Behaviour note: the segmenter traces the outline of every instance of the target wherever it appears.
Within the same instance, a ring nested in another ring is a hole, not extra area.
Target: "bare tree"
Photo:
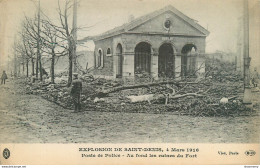
[[[29,74],[29,62],[31,59],[31,67],[32,65],[31,69],[32,73],[31,75],[33,76],[35,75],[34,71],[34,67],[35,63],[34,64],[35,57],[35,53],[34,49],[30,44],[29,38],[28,40],[24,34],[22,36],[23,43],[23,47],[26,55],[25,59],[26,57],[26,67],[27,71],[26,74],[28,75],[26,75],[28,78]]]
[[[63,48],[67,51],[60,54],[63,55],[67,53],[69,59],[68,86],[71,86],[72,81],[73,65],[73,60],[76,59],[76,43],[75,32],[78,28],[75,26],[70,26],[69,22],[69,18],[71,10],[74,4],[72,0],[65,0],[64,4],[64,8],[62,9],[60,2],[58,0],[58,12],[60,21],[60,25],[53,24],[49,19],[44,20],[44,24],[41,24],[45,26],[43,26],[47,31],[42,30],[42,34],[43,34],[48,37],[43,39],[44,42],[53,44],[55,45],[50,45],[50,49],[58,44],[55,40],[58,40],[54,38],[58,38],[63,42],[62,46],[61,44],[58,46]],[[55,55],[53,54],[51,55],[55,57]],[[54,53],[55,53],[56,52],[51,52]]]
[[[58,2],[58,14],[60,21],[59,25],[52,23],[50,19],[41,11],[43,15],[42,15],[40,20],[41,24],[39,24],[39,14],[33,18],[24,17],[26,18],[23,24],[23,31],[22,35],[23,43],[23,51],[32,62],[32,66],[34,66],[34,59],[35,51],[37,48],[36,69],[36,76],[38,77],[38,65],[41,61],[37,60],[37,58],[41,59],[42,58],[37,56],[45,53],[51,56],[51,82],[54,83],[54,73],[55,59],[58,57],[67,55],[69,59],[68,86],[70,86],[72,82],[73,63],[76,58],[76,38],[75,33],[78,28],[74,25],[72,27],[69,23],[71,10],[76,1],[70,0],[65,0],[63,9],[59,1]],[[41,64],[40,66],[40,73],[41,71]],[[42,76],[39,77],[42,79]],[[38,26],[41,25],[41,27]]]
[[[57,31],[56,36],[60,38],[62,40],[66,41],[67,45],[68,46],[63,45],[64,48],[66,48],[69,60],[68,85],[68,87],[71,86],[72,81],[73,65],[73,59],[77,58],[76,57],[76,51],[75,53],[76,44],[76,39],[74,39],[73,35],[77,28],[76,27],[70,28],[69,21],[70,12],[69,11],[73,6],[73,2],[70,0],[66,0],[64,5],[64,9],[61,8],[61,5],[59,1],[58,2],[58,12],[60,21],[60,25],[56,25],[50,22],[51,21],[46,21],[53,29]]]
[[[40,54],[35,52],[35,51],[38,46],[38,35],[37,26],[38,26],[37,22],[37,18],[31,18],[25,17],[25,19],[22,26],[23,28],[21,35],[23,40],[24,48],[25,48],[27,52],[27,56],[31,59],[32,69],[32,75],[35,75],[35,73],[37,78],[38,76],[39,69],[38,60],[39,62],[38,57],[39,56],[35,57],[36,54]],[[35,62],[36,64],[36,73],[34,72],[35,66]],[[36,58],[36,62],[35,60]]]
[[[18,60],[21,60],[18,62],[22,61],[23,69],[23,74],[24,72],[24,65],[26,62],[26,75],[28,78],[29,74],[28,70],[29,62],[29,57],[30,55],[28,54],[27,47],[26,48],[23,40],[22,38],[22,41],[18,42],[15,46],[16,53],[20,53],[16,55],[19,55],[17,56]]]
[[[60,37],[59,32],[55,28],[51,22],[47,20],[41,20],[43,27],[41,31],[42,35],[39,37],[41,37],[42,45],[43,52],[44,52],[51,55],[51,82],[54,83],[55,73],[55,61],[56,57],[59,57],[67,55],[67,49],[66,45],[64,45],[61,43],[65,40],[61,38]]]
[[[40,79],[42,79],[42,70],[41,64],[39,68],[38,61],[41,63],[41,57],[38,57],[38,55],[42,55],[44,53],[52,56],[51,59],[51,80],[53,84],[54,82],[54,69],[55,57],[58,56],[64,56],[66,52],[66,45],[64,46],[58,44],[59,41],[61,41],[57,31],[57,30],[53,28],[53,24],[49,21],[48,20],[50,19],[41,19],[40,22],[42,23],[41,30],[41,34],[39,34],[38,27],[39,23],[38,22],[38,17],[32,18],[25,17],[25,20],[23,24],[23,29],[22,36],[24,47],[27,52],[28,57],[30,57],[32,61],[32,69],[34,69],[34,59],[36,58],[32,57],[37,54],[36,60],[36,78],[37,76],[38,70],[40,67]],[[58,45],[64,48],[62,52],[56,52],[55,49]],[[40,46],[40,50],[38,52],[38,50],[39,45]],[[37,53],[35,51],[37,48]],[[26,47],[31,46],[28,48]],[[34,70],[33,73],[34,75]]]
[[[73,62],[73,60],[76,56],[74,50],[76,46],[76,42],[73,36],[74,31],[76,31],[76,28],[70,29],[70,27],[68,21],[69,13],[69,9],[71,9],[73,5],[73,2],[69,0],[66,0],[65,2],[65,6],[63,10],[62,10],[59,2],[58,0],[59,9],[58,7],[60,22],[62,27],[58,29],[63,36],[67,39],[68,44],[68,48],[69,66],[69,73],[68,82],[68,86],[70,86],[72,82]]]

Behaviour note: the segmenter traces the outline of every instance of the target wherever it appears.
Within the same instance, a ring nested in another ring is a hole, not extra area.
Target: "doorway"
[[[158,75],[159,77],[174,78],[175,67],[174,52],[171,44],[167,43],[165,43],[161,45],[159,49],[158,66]]]
[[[149,43],[145,42],[140,42],[135,48],[135,55],[134,62],[135,62],[134,66],[135,74],[139,74],[146,73],[150,74],[151,70],[151,45]]]
[[[123,68],[123,57],[122,53],[123,51],[122,46],[120,43],[117,45],[116,52],[116,58],[117,62],[116,73],[116,78],[122,78]]]
[[[197,47],[195,45],[191,44],[186,44],[182,49],[181,54],[182,52],[181,61],[181,76],[185,77],[189,76],[191,77],[195,76],[196,68],[196,61],[197,51]]]

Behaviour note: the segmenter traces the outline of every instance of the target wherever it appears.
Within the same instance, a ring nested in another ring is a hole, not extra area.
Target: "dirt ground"
[[[260,116],[220,117],[203,117],[183,116],[173,115],[169,113],[158,114],[140,113],[104,112],[86,111],[79,113],[72,113],[72,110],[67,110],[36,95],[28,95],[21,93],[15,89],[13,81],[8,81],[6,85],[0,85],[0,143],[93,143],[150,143],[206,143],[250,143],[259,142],[260,124]],[[253,103],[259,103],[260,99],[260,92],[253,92]],[[257,113],[260,114],[259,108]]]

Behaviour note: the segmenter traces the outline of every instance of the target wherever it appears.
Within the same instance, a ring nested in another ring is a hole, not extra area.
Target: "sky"
[[[236,53],[238,30],[238,18],[242,16],[243,8],[242,9],[243,1],[241,0],[77,0],[79,1],[77,22],[79,27],[88,27],[79,32],[78,33],[78,40],[88,36],[96,35],[127,22],[129,15],[133,15],[135,18],[162,8],[168,5],[172,5],[186,15],[193,19],[197,20],[199,24],[210,31],[210,35],[206,38],[206,52],[209,53],[219,50]],[[0,48],[0,56],[7,58],[7,55],[11,55],[12,51],[11,47],[13,41],[17,41],[17,33],[21,28],[21,23],[25,15],[31,17],[36,13],[38,0],[0,0],[0,24],[1,28],[0,35],[1,39]],[[59,19],[57,10],[58,6],[58,0],[40,0],[42,12],[50,18],[54,22],[59,23]],[[93,50],[93,44],[89,43],[85,50]],[[60,0],[61,7],[65,0]]]

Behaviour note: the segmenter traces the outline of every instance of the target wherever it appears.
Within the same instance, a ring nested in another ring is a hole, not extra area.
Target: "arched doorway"
[[[159,49],[158,66],[158,76],[161,77],[174,78],[175,66],[174,61],[175,63],[174,56],[174,52],[171,44],[169,43],[165,43],[161,45]]]
[[[151,45],[149,43],[145,42],[142,42],[138,44],[137,45],[135,48],[135,54],[134,63],[135,61],[134,69],[135,74],[148,73],[150,74],[151,70]]]
[[[98,60],[97,67],[101,67],[102,57],[102,50],[100,48],[98,51]]]
[[[122,45],[119,43],[117,46],[116,51],[116,55],[117,59],[116,57],[117,62],[116,71],[116,78],[120,78],[122,77],[123,69],[123,58],[122,51],[123,53]]]
[[[181,63],[181,76],[195,76],[196,67],[196,63],[197,47],[193,44],[186,44],[182,49],[181,54],[182,52]]]

